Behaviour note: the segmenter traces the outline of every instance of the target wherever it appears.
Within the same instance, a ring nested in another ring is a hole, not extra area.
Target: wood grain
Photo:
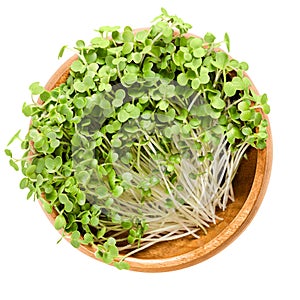
[[[230,203],[225,211],[221,211],[217,214],[224,220],[218,221],[216,225],[211,225],[206,235],[200,233],[201,237],[198,239],[191,237],[186,237],[172,241],[159,243],[126,259],[130,264],[132,270],[146,272],[159,272],[175,270],[190,266],[205,260],[221,251],[239,236],[249,224],[257,212],[265,194],[271,173],[272,157],[272,140],[270,126],[268,128],[269,137],[267,141],[267,147],[263,150],[258,150],[251,148],[247,151],[248,159],[243,159],[234,180],[235,202]],[[50,90],[59,85],[66,80],[69,74],[69,69],[72,62],[77,59],[76,55],[65,62],[53,75],[48,82],[45,88]],[[79,250],[95,259],[93,248],[82,245]],[[54,212],[50,215],[45,212],[52,224],[57,214]],[[252,88],[258,94],[257,90],[253,84]],[[265,119],[269,118],[263,114]],[[66,240],[70,239],[67,235]]]

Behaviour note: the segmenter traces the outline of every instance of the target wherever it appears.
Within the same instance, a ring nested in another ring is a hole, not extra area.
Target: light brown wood
[[[267,147],[263,150],[249,149],[247,153],[248,159],[242,161],[234,180],[235,202],[230,203],[225,211],[221,211],[217,214],[224,220],[218,221],[216,225],[211,225],[206,235],[202,234],[200,238],[187,237],[172,241],[157,244],[125,260],[130,263],[131,270],[147,272],[159,272],[175,270],[190,266],[203,261],[218,253],[236,239],[244,230],[249,224],[255,215],[264,197],[271,173],[272,157],[272,140],[270,127],[269,125],[268,130],[269,137],[267,141]],[[65,62],[53,75],[50,79],[45,88],[50,90],[59,85],[67,79],[71,63],[78,58],[76,55]],[[82,245],[79,250],[95,259],[93,248]],[[45,212],[52,224],[57,214],[54,212],[50,215]],[[253,84],[253,88],[257,94],[258,92]],[[264,118],[269,119],[265,114]],[[66,240],[70,239],[67,235]]]

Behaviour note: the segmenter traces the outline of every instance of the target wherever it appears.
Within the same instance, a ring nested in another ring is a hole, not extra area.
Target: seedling
[[[167,241],[190,235],[196,238],[219,219],[217,211],[226,209],[228,202],[234,201],[233,179],[248,147],[262,149],[266,147],[268,123],[261,113],[270,111],[266,94],[258,95],[253,92],[250,80],[245,75],[248,65],[233,59],[220,49],[223,43],[230,50],[229,35],[225,34],[223,42],[216,42],[214,34],[208,33],[202,38],[185,35],[192,26],[175,16],[171,16],[162,8],[162,14],[156,18],[150,28],[134,33],[130,25],[124,28],[103,26],[99,28],[97,36],[87,43],[79,39],[73,49],[79,57],[70,66],[70,74],[66,82],[51,91],[46,91],[37,81],[30,86],[33,103],[23,105],[23,114],[31,119],[30,128],[21,145],[25,155],[20,159],[15,159],[9,149],[5,150],[14,169],[21,170],[24,176],[20,183],[20,189],[29,188],[28,196],[40,200],[47,213],[57,212],[54,227],[62,232],[62,236],[69,235],[73,246],[90,245],[95,249],[95,256],[108,264],[113,264],[120,269],[127,269],[126,257],[162,241]],[[60,58],[68,47],[64,46],[59,53]],[[8,144],[19,138],[19,131]]]

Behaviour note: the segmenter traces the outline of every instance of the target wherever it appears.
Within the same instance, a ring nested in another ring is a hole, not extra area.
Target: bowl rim
[[[162,272],[176,270],[197,264],[215,255],[221,251],[234,241],[247,227],[251,222],[256,214],[264,198],[270,178],[271,174],[273,155],[273,143],[269,119],[267,115],[262,112],[263,116],[268,122],[268,136],[266,149],[261,150],[257,150],[256,168],[255,173],[250,191],[244,203],[237,214],[227,226],[222,230],[211,240],[205,244],[183,254],[168,258],[149,259],[145,259],[133,257],[127,257],[126,260],[130,265],[130,270],[144,272]],[[45,85],[45,90],[51,90],[65,81],[68,77],[71,64],[79,57],[75,54],[68,59],[58,68]],[[80,245],[78,250],[98,260],[94,255],[94,251],[91,246]],[[43,209],[49,220],[53,225],[56,213],[49,214]],[[245,75],[250,80],[252,84],[251,88],[255,93],[260,94],[248,74],[245,71]],[[147,28],[134,29],[134,32],[136,32]],[[199,37],[190,33],[185,36]],[[69,235],[65,235],[65,239],[70,241]]]

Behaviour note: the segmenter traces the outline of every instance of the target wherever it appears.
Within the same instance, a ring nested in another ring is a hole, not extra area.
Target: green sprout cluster
[[[61,230],[63,236],[68,235],[73,246],[88,245],[94,248],[96,257],[121,269],[129,268],[125,258],[160,241],[173,239],[190,234],[198,237],[199,228],[203,230],[218,219],[216,212],[218,208],[225,209],[228,199],[234,200],[232,181],[248,146],[262,149],[266,147],[268,121],[262,115],[270,111],[266,94],[258,95],[251,89],[251,81],[244,75],[249,66],[232,58],[219,48],[224,42],[229,52],[230,44],[227,32],[222,43],[216,43],[214,34],[206,33],[203,38],[185,35],[191,27],[176,16],[171,16],[162,8],[162,14],[156,18],[151,28],[135,32],[128,25],[124,28],[104,26],[99,28],[97,36],[87,43],[79,39],[73,49],[79,57],[70,65],[70,74],[64,83],[50,91],[45,90],[37,81],[30,86],[33,103],[23,105],[23,114],[31,118],[30,129],[21,144],[24,154],[21,159],[14,159],[9,149],[4,150],[10,159],[11,166],[17,170],[21,169],[24,176],[20,183],[20,189],[29,188],[28,199],[32,196],[40,201],[47,213],[57,213],[54,225],[57,230]],[[59,53],[60,58],[68,47],[64,46]],[[19,138],[19,131],[8,144]]]

